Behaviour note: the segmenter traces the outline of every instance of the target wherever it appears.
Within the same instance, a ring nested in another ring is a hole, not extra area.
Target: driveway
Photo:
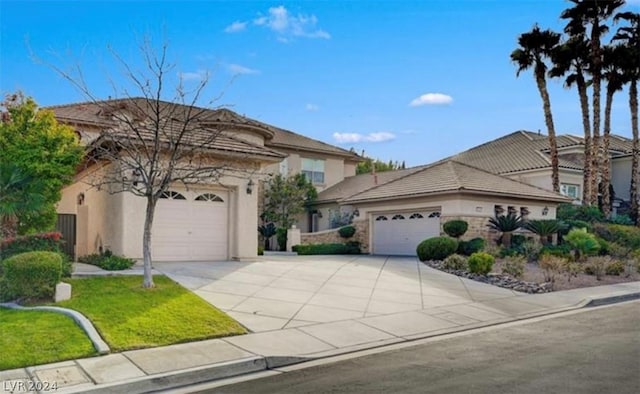
[[[511,314],[514,300],[519,309],[532,312],[542,307],[536,304],[516,301],[516,297],[524,301],[525,296],[515,292],[458,277],[435,270],[419,262],[416,258],[371,256],[268,256],[257,262],[192,262],[154,263],[154,268],[170,277],[231,316],[254,332],[268,331],[336,321],[367,318],[413,311],[420,311],[457,324],[464,324],[505,317]]]

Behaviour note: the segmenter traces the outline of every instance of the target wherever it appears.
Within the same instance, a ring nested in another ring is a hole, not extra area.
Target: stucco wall
[[[356,228],[356,232],[353,237],[346,239],[342,238],[338,233],[339,228],[312,233],[301,233],[301,244],[308,244],[333,243],[344,243],[348,241],[355,241],[360,242],[362,253],[369,253],[369,224],[368,220],[356,220],[351,224]]]
[[[313,184],[319,192],[342,181],[347,176],[355,175],[355,165],[349,165],[345,166],[344,159],[340,158],[332,157],[326,154],[317,154],[279,148],[275,149],[289,155],[287,158],[287,176],[300,173],[302,169],[302,158],[325,160],[325,178],[323,184]],[[280,164],[276,163],[266,166],[265,173],[280,174]],[[345,170],[347,170],[350,175],[345,175]]]
[[[551,175],[551,171],[547,169],[548,170],[532,171],[524,173],[512,174],[506,174],[506,176],[519,181],[548,190],[553,190]],[[560,183],[571,184],[580,186],[580,198],[582,193],[582,184],[583,180],[581,171],[573,171],[560,169],[559,174]]]
[[[630,202],[630,191],[631,169],[631,156],[628,156],[612,160],[612,173],[611,183],[614,189],[616,197]]]

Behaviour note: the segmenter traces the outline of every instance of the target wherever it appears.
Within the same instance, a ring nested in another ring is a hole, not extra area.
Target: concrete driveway
[[[516,297],[523,298],[520,293],[465,279],[432,269],[412,258],[373,256],[268,256],[257,262],[194,262],[154,263],[154,268],[190,289],[207,301],[226,312],[254,332],[268,331],[314,324],[355,319],[375,320],[381,316],[413,311],[420,311],[454,324],[465,324],[509,316]],[[518,301],[519,312],[533,312],[542,306]]]

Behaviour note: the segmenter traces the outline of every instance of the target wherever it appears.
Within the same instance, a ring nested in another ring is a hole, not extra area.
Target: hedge
[[[336,243],[320,244],[313,244],[297,245],[293,246],[293,251],[298,253],[298,255],[320,255],[343,254],[361,254],[359,243],[355,242],[352,242],[347,244]]]
[[[34,299],[53,298],[56,284],[60,281],[62,273],[62,258],[60,254],[54,252],[38,251],[19,254],[11,257],[3,261],[4,275],[3,298],[8,299]]]
[[[61,232],[49,232],[4,239],[0,244],[0,259],[6,259],[14,255],[27,252],[36,251],[41,251],[60,252],[63,241]]]
[[[458,243],[455,239],[447,237],[434,237],[422,241],[418,246],[416,251],[420,261],[435,260],[442,260],[454,253],[455,253],[458,247]]]

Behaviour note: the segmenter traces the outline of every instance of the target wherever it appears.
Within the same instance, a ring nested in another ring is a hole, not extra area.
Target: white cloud
[[[235,75],[257,74],[261,73],[260,72],[259,70],[249,68],[241,65],[235,64],[230,64],[226,65],[226,67],[229,72]]]
[[[371,142],[382,142],[392,140],[396,138],[395,134],[388,132],[378,132],[366,134],[354,133],[341,133],[335,132],[333,135],[334,140],[339,143],[348,143]]]
[[[454,99],[450,96],[445,94],[439,93],[426,93],[416,98],[410,102],[409,106],[415,107],[425,105],[437,105],[450,104]]]
[[[199,81],[203,80],[207,78],[207,72],[204,70],[198,70],[194,72],[180,72],[178,73],[178,77],[182,79],[184,81]]]
[[[283,6],[269,8],[267,16],[263,15],[253,20],[255,25],[267,28],[278,34],[278,40],[282,42],[289,42],[291,37],[319,38],[326,39],[332,38],[329,33],[316,27],[318,21],[315,15],[308,16],[303,14],[293,15]]]
[[[224,29],[224,32],[229,33],[233,33],[240,32],[246,30],[247,24],[247,22],[235,21]]]
[[[318,105],[310,103],[309,103],[305,105],[305,109],[308,111],[313,112],[317,111],[321,108]]]

